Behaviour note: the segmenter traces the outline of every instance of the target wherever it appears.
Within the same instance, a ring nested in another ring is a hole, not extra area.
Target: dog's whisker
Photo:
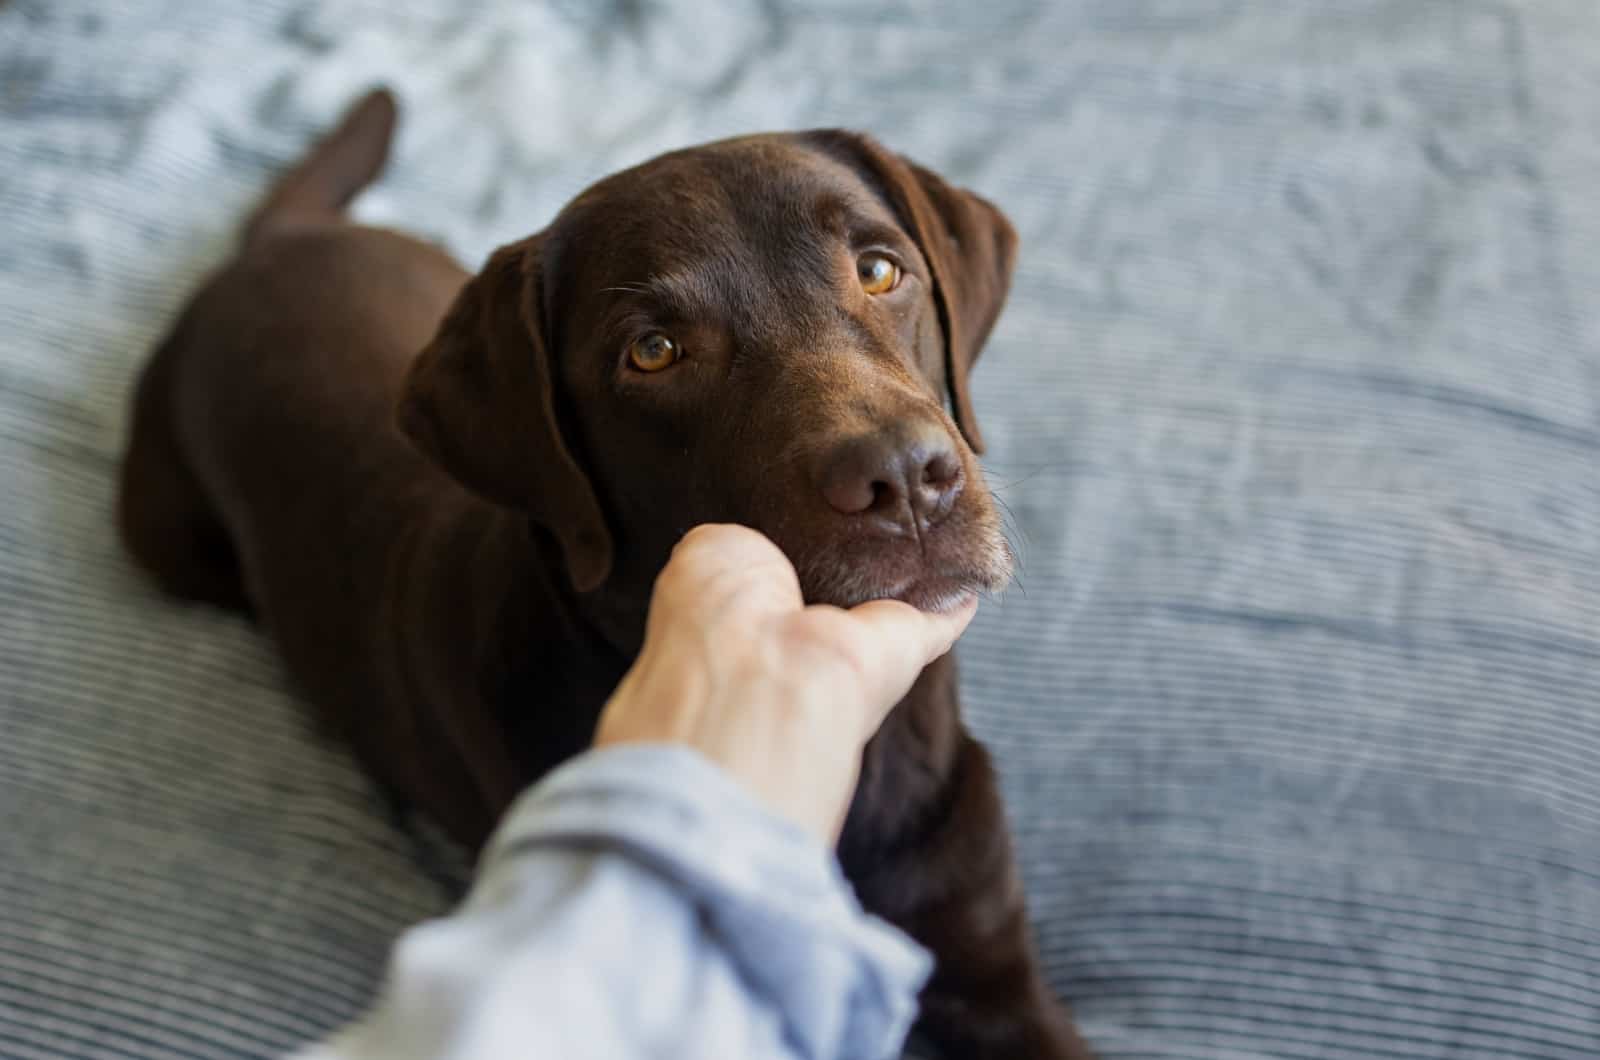
[[[1039,467],[1023,475],[1022,477],[1005,482],[990,485],[991,491],[1007,490],[1012,489],[1031,481],[1050,469],[1046,467]]]
[[[980,466],[987,473],[992,471],[997,472],[1025,473],[1030,474],[1046,471],[1058,466],[1050,463],[996,461],[985,457],[980,459]]]
[[[994,500],[1001,517],[1001,530],[1009,548],[1014,565],[1018,573],[1026,569],[1026,554],[1027,536],[1016,513],[1003,498],[996,496]]]

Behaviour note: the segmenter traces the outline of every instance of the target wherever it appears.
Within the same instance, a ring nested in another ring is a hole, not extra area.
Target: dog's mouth
[[[983,563],[933,566],[919,561],[912,570],[885,570],[866,556],[853,563],[850,556],[834,554],[799,566],[802,592],[808,603],[822,603],[848,608],[873,600],[894,598],[926,612],[941,613],[956,609],[973,597],[1000,593],[1010,581],[1012,570],[1011,552],[1002,542]],[[890,562],[889,568],[901,566]]]
[[[955,610],[977,596],[991,590],[971,579],[937,577],[916,581],[885,594],[881,598],[900,600],[922,611],[932,613],[943,613]]]
[[[896,525],[891,533],[870,519],[786,519],[762,528],[794,563],[805,601],[848,608],[873,600],[896,599],[930,613],[953,611],[973,597],[998,594],[1011,582],[1015,557],[996,512],[982,488],[968,488],[955,508],[931,526],[924,524],[914,534]]]

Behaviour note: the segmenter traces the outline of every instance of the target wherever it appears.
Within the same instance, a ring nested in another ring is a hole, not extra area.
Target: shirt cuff
[[[862,910],[831,851],[804,830],[775,816],[709,759],[677,745],[632,744],[590,751],[562,765],[516,801],[491,840],[478,871],[480,880],[505,870],[522,853],[552,844],[592,844],[623,851],[687,891],[746,979],[781,1011],[788,1030],[812,1055],[895,1056],[916,1013],[915,997],[931,970],[929,954],[896,928]]]

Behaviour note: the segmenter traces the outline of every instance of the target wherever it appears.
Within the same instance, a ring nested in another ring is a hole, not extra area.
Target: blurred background
[[[860,128],[999,203],[1024,237],[1013,297],[975,376],[991,481],[1009,507],[1025,565],[1018,586],[982,614],[962,646],[967,714],[1000,762],[1050,977],[1105,1058],[1592,1058],[1600,1053],[1600,10],[1591,0],[892,0],[875,3],[428,0],[0,0],[0,1055],[8,1057],[264,1057],[329,1030],[365,1006],[394,932],[452,904],[461,858],[391,812],[342,751],[314,734],[266,642],[241,621],[160,599],[117,549],[109,512],[130,382],[143,357],[269,181],[365,86],[391,84],[405,108],[396,158],[356,215],[438,238],[469,263],[535,229],[591,180],[663,150],[738,132],[837,125]]]

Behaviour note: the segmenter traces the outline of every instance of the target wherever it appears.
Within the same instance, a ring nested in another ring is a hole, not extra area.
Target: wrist
[[[690,742],[697,717],[701,714],[709,692],[709,685],[703,673],[681,660],[642,655],[605,704],[597,726],[594,741],[595,746],[641,743]]]

